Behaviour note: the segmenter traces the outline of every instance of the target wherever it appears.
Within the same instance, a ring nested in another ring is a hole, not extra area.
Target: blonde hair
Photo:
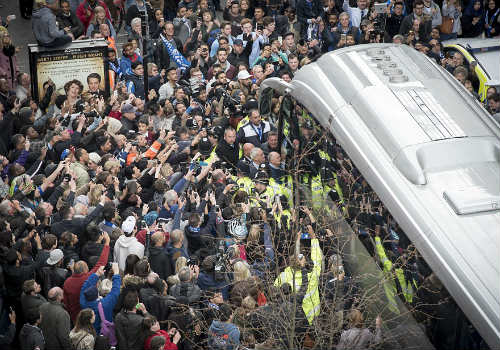
[[[96,185],[96,186],[92,188],[88,195],[89,199],[89,206],[93,206],[91,207],[97,206],[103,193],[103,190],[101,185]]]
[[[252,243],[257,244],[259,243],[261,230],[259,225],[257,224],[252,224],[250,228],[249,233],[247,239],[247,243]]]
[[[181,256],[180,257],[176,259],[175,268],[175,273],[178,274],[181,269],[187,265],[187,259],[185,257]]]
[[[363,327],[364,319],[362,313],[357,309],[352,309],[349,315],[349,319],[350,327],[355,328],[361,328]]]
[[[105,14],[105,18],[103,23],[107,24],[106,23],[106,13],[105,9],[101,6],[96,6],[93,11],[93,16],[91,22],[91,24],[95,25],[98,24],[102,24],[97,22],[97,13],[101,12]],[[99,28],[95,28],[94,26],[94,30],[96,30]]]
[[[234,273],[233,274],[234,280],[235,282],[242,281],[249,279],[251,277],[251,273],[249,269],[247,264],[242,261],[237,261],[233,266]]]

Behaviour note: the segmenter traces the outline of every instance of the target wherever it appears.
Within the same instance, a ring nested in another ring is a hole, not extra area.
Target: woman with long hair
[[[96,334],[93,324],[95,321],[95,315],[93,309],[87,308],[80,311],[77,316],[75,323],[75,327],[71,331],[69,335],[71,344],[74,350],[93,350],[95,342]]]
[[[93,31],[99,31],[99,26],[102,24],[107,24],[109,28],[111,37],[116,40],[116,33],[114,28],[111,22],[106,16],[106,12],[104,8],[100,6],[96,6],[94,10],[94,15],[87,29],[86,34],[87,37],[91,37]]]
[[[9,89],[13,91],[16,87],[16,79],[19,69],[17,64],[16,49],[12,42],[9,34],[6,30],[0,33],[0,75],[5,76],[9,84]]]
[[[253,10],[250,6],[250,1],[248,0],[241,0],[240,3],[240,14],[242,18],[246,18],[251,19],[253,18]]]

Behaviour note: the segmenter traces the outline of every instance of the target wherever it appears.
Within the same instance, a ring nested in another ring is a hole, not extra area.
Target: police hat
[[[269,181],[269,179],[267,173],[264,171],[259,171],[255,174],[254,178],[254,182],[257,183],[259,183],[267,186]]]
[[[200,153],[204,156],[207,156],[211,154],[212,150],[212,146],[208,138],[205,137],[201,139],[198,145],[198,149]]]

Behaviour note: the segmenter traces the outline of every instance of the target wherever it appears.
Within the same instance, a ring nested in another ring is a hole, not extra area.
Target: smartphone
[[[382,14],[386,12],[387,4],[385,3],[375,3],[374,6],[375,13],[380,14]]]
[[[345,34],[341,34],[341,39],[342,41],[346,41],[346,39],[347,35]]]
[[[282,36],[278,36],[278,40],[280,44],[281,46],[282,44]]]
[[[310,234],[306,232],[302,232],[304,233],[301,233],[301,239],[306,240],[311,239]]]

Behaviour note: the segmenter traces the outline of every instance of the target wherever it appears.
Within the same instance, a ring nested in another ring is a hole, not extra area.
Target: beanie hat
[[[95,285],[90,287],[83,291],[83,293],[86,300],[90,302],[96,300],[98,297],[98,290]]]

